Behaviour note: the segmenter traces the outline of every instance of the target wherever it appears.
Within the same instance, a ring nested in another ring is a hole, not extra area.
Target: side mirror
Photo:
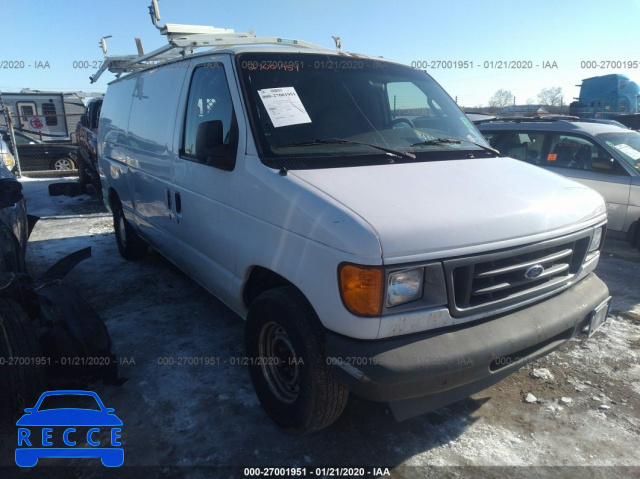
[[[14,205],[23,199],[22,184],[13,178],[2,178],[0,181],[0,208],[10,207]]]
[[[223,124],[221,120],[211,120],[199,124],[196,136],[196,158],[197,160],[210,166],[229,171],[233,169],[235,161],[235,151],[233,151],[233,158],[229,158],[231,153],[224,143],[223,136]]]
[[[85,115],[82,115],[80,118],[80,124],[84,127],[88,126],[87,125],[87,120]]]

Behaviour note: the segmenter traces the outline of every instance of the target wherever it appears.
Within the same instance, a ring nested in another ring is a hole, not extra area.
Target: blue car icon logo
[[[73,390],[46,391],[40,397],[33,408],[25,408],[25,414],[17,421],[18,431],[18,446],[15,451],[15,463],[21,467],[34,467],[40,458],[100,458],[105,467],[120,467],[124,461],[124,451],[120,443],[122,421],[113,413],[114,409],[105,407],[98,395],[93,391]],[[73,404],[80,407],[52,407],[60,404]]]

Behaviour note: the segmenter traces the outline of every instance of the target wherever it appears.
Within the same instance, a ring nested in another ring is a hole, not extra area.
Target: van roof
[[[106,45],[103,38],[103,49],[105,53],[105,58],[99,70],[89,78],[93,84],[106,69],[120,77],[123,73],[129,73],[157,66],[163,63],[214,53],[224,53],[235,54],[243,52],[279,52],[283,51],[294,52],[302,52],[364,57],[356,54],[350,54],[300,40],[281,37],[258,37],[251,31],[247,33],[236,33],[232,30],[201,26],[168,24],[160,28],[161,34],[166,35],[168,44],[149,53],[145,54],[137,38],[138,55],[126,55],[106,56]]]

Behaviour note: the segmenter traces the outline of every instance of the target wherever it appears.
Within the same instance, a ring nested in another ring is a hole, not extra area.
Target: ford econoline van
[[[112,212],[118,249],[126,259],[141,260],[151,245],[246,320],[246,364],[262,407],[278,425],[294,433],[313,432],[335,422],[345,406],[349,391],[370,400],[387,402],[396,418],[402,420],[462,399],[503,379],[529,362],[554,350],[582,331],[592,334],[606,318],[610,299],[607,287],[594,273],[605,234],[607,217],[603,197],[587,187],[528,164],[498,155],[446,93],[426,72],[386,60],[332,50],[298,41],[169,24],[161,29],[170,42],[155,63],[150,53],[137,60],[105,59],[105,66],[122,76],[109,84],[101,112],[98,151],[104,202]]]

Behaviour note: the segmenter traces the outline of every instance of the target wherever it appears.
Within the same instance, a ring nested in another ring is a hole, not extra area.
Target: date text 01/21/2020
[[[28,63],[23,60],[0,60],[0,69],[23,69],[27,68],[40,69],[50,69],[51,67],[48,61],[36,60],[32,62]]]
[[[301,358],[295,358],[293,357],[283,360],[277,357],[231,357],[223,360],[219,357],[202,357],[180,356],[177,357],[168,356],[164,357],[158,357],[157,364],[161,365],[178,366],[198,366],[202,365],[209,366],[223,365],[240,366],[271,366],[269,365],[277,366],[285,363],[289,365],[304,365],[304,360]]]
[[[12,356],[10,357],[0,357],[0,366],[27,366],[31,365],[40,366],[58,365],[67,366],[109,366],[112,362],[116,362],[120,365],[136,365],[134,357],[118,357],[117,359],[106,356],[92,357],[60,357],[54,360],[47,356],[35,357],[22,357]]]
[[[262,477],[303,477],[307,476],[328,477],[371,477],[390,476],[389,468],[379,467],[318,467],[314,468],[298,467],[245,467],[243,473],[245,477],[251,477],[255,476]]]
[[[531,60],[496,60],[477,62],[466,60],[420,60],[418,61],[412,61],[410,65],[414,68],[425,69],[501,69],[512,70],[540,68],[545,69],[558,69],[558,63],[554,60],[547,60],[535,62]]]

